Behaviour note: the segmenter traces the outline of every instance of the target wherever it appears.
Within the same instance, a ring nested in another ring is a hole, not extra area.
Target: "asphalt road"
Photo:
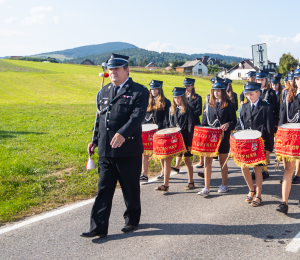
[[[189,191],[183,190],[187,183],[187,177],[185,173],[173,175],[170,182],[170,192],[164,195],[153,189],[161,183],[152,182],[141,187],[142,207],[142,215],[139,227],[136,231],[128,234],[123,234],[120,230],[124,224],[122,215],[125,208],[121,190],[116,190],[113,203],[108,237],[101,239],[96,238],[90,239],[80,237],[81,232],[88,231],[89,227],[89,217],[92,203],[59,215],[48,218],[1,234],[1,230],[11,227],[17,223],[7,225],[0,228],[0,259],[126,259],[270,259],[300,259],[300,254],[299,250],[293,253],[286,250],[287,246],[300,231],[300,209],[297,205],[300,197],[299,191],[300,185],[293,185],[290,197],[289,212],[287,216],[275,211],[281,199],[281,186],[279,182],[283,173],[281,164],[280,171],[275,171],[275,164],[269,165],[270,178],[263,183],[262,206],[255,208],[244,202],[248,189],[239,168],[230,159],[229,164],[229,178],[228,182],[230,189],[227,194],[220,195],[216,192],[221,183],[220,169],[219,162],[213,162],[214,167],[212,178],[211,195],[205,198],[196,194],[204,187],[204,180],[198,176],[196,169],[194,175],[197,189]],[[270,158],[274,163],[274,155]]]

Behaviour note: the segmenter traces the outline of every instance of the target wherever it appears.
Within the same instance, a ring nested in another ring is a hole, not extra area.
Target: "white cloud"
[[[0,0],[0,4],[6,3],[5,2],[5,0]]]
[[[35,7],[31,8],[30,13],[34,15],[43,13],[47,12],[52,11],[52,7],[50,6],[47,7],[41,6],[37,7]]]
[[[283,53],[288,53],[290,52],[295,58],[299,58],[300,56],[300,51],[299,47],[300,39],[300,33],[298,33],[293,37],[283,37],[275,35],[262,35],[258,37],[260,38],[262,43],[266,43],[267,45],[268,58],[273,61],[278,62]]]
[[[29,35],[23,32],[17,31],[5,30],[1,30],[0,28],[0,35],[2,36],[6,36],[21,35]]]
[[[18,17],[11,17],[7,19],[4,21],[8,24],[12,23],[17,20],[18,20]]]
[[[38,6],[40,7],[35,7],[31,8],[30,12],[31,16],[28,16],[23,19],[22,24],[27,26],[34,25],[44,25],[52,23],[58,24],[59,22],[59,16],[52,16],[52,18],[49,14],[49,12],[52,12],[52,7],[50,6],[45,7],[43,6]]]

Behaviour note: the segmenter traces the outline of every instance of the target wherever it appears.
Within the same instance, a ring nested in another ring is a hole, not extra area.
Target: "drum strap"
[[[298,111],[292,119],[290,119],[288,114],[289,104],[288,99],[286,99],[286,105],[287,117],[287,121],[290,123],[294,123],[298,122],[299,116],[299,109]]]
[[[148,118],[146,116],[145,119],[147,122],[151,120],[153,116],[153,111]]]
[[[209,100],[207,95],[206,102],[206,107],[207,121],[209,126],[214,127],[215,127],[215,126],[218,122],[221,126],[221,123],[218,118],[212,123],[210,123],[209,116],[209,112],[208,108],[209,108],[208,106]]]
[[[244,129],[244,125],[241,119],[241,111],[243,104],[242,104],[239,109],[238,111],[239,119],[242,129],[243,131]]]

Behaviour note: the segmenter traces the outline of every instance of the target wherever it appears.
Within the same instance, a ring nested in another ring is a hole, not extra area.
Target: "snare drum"
[[[194,134],[193,136],[191,153],[197,155],[210,157],[214,157],[218,155],[218,151],[224,134],[224,132],[220,129],[215,128],[206,126],[206,127],[199,126],[195,126],[194,129]]]
[[[144,150],[144,155],[152,155],[153,151],[153,136],[156,131],[157,131],[158,127],[156,124],[142,124],[142,139]]]
[[[153,155],[152,157],[156,159],[163,159],[168,157],[172,157],[177,155],[181,155],[185,153],[186,149],[182,136],[180,132],[181,129],[179,127],[175,127],[173,128],[168,128],[160,130],[155,133],[153,137]]]
[[[279,126],[275,137],[275,153],[279,160],[283,157],[287,159],[289,160],[287,161],[292,161],[300,159],[300,124],[298,123],[287,123]]]
[[[254,130],[241,130],[235,132],[231,134],[230,139],[230,143],[231,155],[233,156],[237,166],[244,167],[257,166],[262,164],[265,165],[266,163],[266,159],[263,141],[261,137],[261,132]]]

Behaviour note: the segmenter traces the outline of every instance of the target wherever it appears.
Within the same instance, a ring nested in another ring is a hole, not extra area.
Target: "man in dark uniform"
[[[247,73],[248,77],[248,82],[255,82],[256,78],[256,71],[250,71]],[[243,91],[240,96],[240,103],[243,104],[244,104],[244,97],[245,99],[244,90],[246,84],[245,83],[243,90]],[[246,104],[248,101],[249,100],[246,100]]]
[[[96,147],[98,146],[99,161],[98,168],[99,175],[98,192],[91,213],[90,230],[81,234],[84,237],[93,237],[98,236],[102,238],[107,236],[108,230],[109,218],[111,210],[113,195],[118,180],[121,186],[126,207],[124,214],[125,224],[121,231],[128,232],[136,228],[139,223],[141,214],[139,177],[141,172],[143,147],[141,135],[142,135],[141,123],[145,117],[148,104],[149,92],[146,87],[134,82],[128,77],[129,73],[128,62],[129,57],[115,54],[112,54],[107,62],[111,83],[105,86],[97,96],[100,111],[97,115],[94,138],[88,147],[89,154],[93,154]]]

